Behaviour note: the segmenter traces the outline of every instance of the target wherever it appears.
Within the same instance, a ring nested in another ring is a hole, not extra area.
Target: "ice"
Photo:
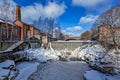
[[[30,75],[37,70],[37,65],[38,67],[39,63],[31,63],[27,62],[23,62],[19,64],[15,67],[20,71],[19,74],[15,80],[27,80]]]
[[[83,77],[85,71],[88,70],[88,65],[84,62],[85,63],[81,62],[83,63],[79,62],[74,62],[76,63],[72,62],[68,62],[56,61],[52,61],[54,62],[47,63],[46,66],[45,65],[42,69],[38,69],[37,72],[33,73],[33,76],[32,74],[28,80],[84,80]]]
[[[102,73],[101,75],[100,72],[93,70],[89,71],[88,71],[84,74],[84,78],[85,76],[86,80],[104,80],[102,79],[103,77]]]
[[[99,72],[100,71],[93,70],[89,70],[91,71],[86,71],[86,73],[84,75],[85,79],[88,80],[120,80],[120,74],[116,75],[113,76],[113,75],[104,74]]]

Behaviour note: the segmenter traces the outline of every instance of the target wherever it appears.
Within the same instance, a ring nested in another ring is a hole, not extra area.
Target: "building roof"
[[[24,25],[27,25],[34,28],[34,29],[36,29],[40,31],[41,30],[35,27],[33,25],[30,25],[30,24],[20,21],[21,23],[23,23]],[[14,22],[17,21],[16,19]],[[19,20],[18,20],[19,21]]]
[[[7,23],[14,26],[18,26],[17,25],[12,23],[13,22],[8,21]],[[5,20],[1,19],[0,18],[0,23],[5,23]]]

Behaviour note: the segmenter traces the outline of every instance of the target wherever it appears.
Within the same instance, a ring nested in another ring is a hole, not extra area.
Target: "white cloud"
[[[39,16],[46,18],[46,17],[51,18],[49,17],[53,18],[57,18],[63,14],[65,12],[66,6],[64,3],[58,4],[54,2],[49,2],[48,4],[43,6],[42,4],[38,3],[33,3],[32,5],[26,6],[21,6],[21,16],[23,21],[28,23],[32,23],[34,20],[38,20]],[[17,3],[14,2],[14,0],[5,0],[11,3],[10,4],[14,5],[14,9],[17,4]],[[4,0],[0,0],[0,10],[3,6],[2,5]]]
[[[45,16],[47,17],[51,17],[54,18],[58,17],[64,13],[65,12],[65,8],[66,8],[65,4],[61,4],[59,5],[53,2],[54,3],[49,2],[47,6],[44,7]]]
[[[34,5],[26,6],[21,8],[21,12],[22,20],[26,22],[32,23],[32,21],[36,20],[40,17],[38,16],[43,16],[44,10],[42,5],[40,4],[35,3]]]
[[[73,27],[67,27],[66,30],[72,32],[81,30],[83,28],[80,26],[75,26]]]
[[[75,25],[74,30],[81,30],[83,28],[80,26],[76,26]]]
[[[56,18],[60,16],[65,12],[66,6],[66,5],[62,3],[63,4],[57,4],[54,2],[49,2],[48,5],[42,6],[44,5],[36,3],[33,5],[22,7],[22,12],[21,10],[22,14],[23,21],[31,22],[29,21],[37,20],[39,16],[43,17],[46,17],[51,18],[49,17],[54,18]]]
[[[93,7],[99,4],[104,2],[106,0],[72,0],[72,4],[74,5],[86,7]]]
[[[74,26],[72,27],[68,27],[64,30],[62,30],[62,33],[66,35],[72,36],[76,36],[80,35],[79,31],[83,29],[82,28],[81,26]],[[77,32],[79,33],[76,33]]]
[[[86,15],[88,16],[81,17],[79,23],[85,24],[93,22],[97,19],[98,16],[92,15]]]

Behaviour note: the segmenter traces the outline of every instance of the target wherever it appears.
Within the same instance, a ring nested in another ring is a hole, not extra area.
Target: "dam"
[[[80,41],[76,41],[72,40],[74,41],[55,41],[51,42],[51,45],[54,50],[58,50],[59,51],[64,50],[73,51],[77,48],[86,44],[96,44],[98,42],[96,41],[88,41],[90,40],[84,41],[82,41],[78,40]]]

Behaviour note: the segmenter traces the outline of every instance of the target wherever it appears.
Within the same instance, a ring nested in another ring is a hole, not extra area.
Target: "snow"
[[[13,76],[14,78],[17,73],[17,71],[14,71],[15,68],[15,64],[13,60],[7,60],[5,61],[0,63],[0,80],[6,79],[5,78],[5,77],[9,79],[13,78]]]
[[[30,76],[29,80],[85,80],[83,78],[84,72],[88,70],[88,65],[84,62],[85,63],[81,62],[83,63],[79,62],[64,62],[58,61],[54,61],[49,63],[48,63],[42,68],[41,69],[39,67],[41,66],[37,67],[39,68],[35,73],[32,73],[34,74]]]
[[[39,63],[31,63],[27,62],[23,62],[19,64],[15,67],[20,71],[19,74],[15,80],[27,80],[30,75],[37,70],[37,65],[38,67]]]
[[[15,64],[13,60],[7,60],[5,61],[0,63],[0,68],[8,68],[12,65],[15,66]]]
[[[60,53],[56,51],[56,52],[50,50],[46,50],[43,48],[39,48],[35,49],[30,49],[25,51],[28,53],[28,57],[30,60],[35,59],[36,59],[41,62],[46,62],[46,61],[51,59],[54,60],[58,60],[58,55],[60,55]]]
[[[3,80],[5,76],[8,76],[10,71],[11,70],[5,69],[0,68],[0,80]]]
[[[34,71],[36,71],[39,64],[39,66],[43,65],[36,62],[22,62],[17,65],[16,68],[20,71],[19,74],[15,80],[27,80],[29,76],[33,73],[32,77],[30,77],[31,79],[38,80],[40,79],[45,80],[83,80],[83,73],[84,75],[84,76],[87,80],[119,80],[120,76],[118,72],[120,72],[120,54],[118,54],[117,55],[116,50],[111,50],[108,52],[106,52],[105,48],[98,44],[94,45],[89,44],[82,46],[81,46],[77,48],[69,55],[65,53],[60,53],[62,52],[53,49],[51,45],[52,44],[48,44],[50,45],[50,49],[48,51],[46,48],[46,51],[43,47],[34,49],[29,49],[21,52],[13,53],[16,54],[25,54],[29,60],[34,60],[40,62],[46,62],[51,59],[55,61],[54,62],[48,63],[46,63],[46,65],[42,70],[38,70],[37,72]],[[66,62],[56,61],[59,60],[59,56],[64,58],[68,60],[70,60],[69,58],[75,57],[76,58],[80,58],[80,59],[89,63],[89,65],[93,66],[102,67],[107,66],[111,66],[115,67],[115,69],[118,74],[113,76],[111,75],[109,75],[109,76],[98,71],[94,70],[87,71],[88,69],[86,66],[85,62],[71,61]],[[1,68],[5,67],[7,68],[11,65],[15,65],[14,61],[10,60],[3,61],[5,62],[0,63],[0,74],[5,75],[3,74],[7,75],[8,73],[8,71]],[[105,62],[107,63],[112,62],[112,64],[104,65],[101,64],[101,62]],[[37,74],[35,75],[34,76],[34,72]],[[86,70],[86,73],[84,74],[84,73]],[[1,75],[0,78],[2,78]],[[67,52],[66,50],[65,52]]]
[[[89,71],[87,71],[84,75],[84,76],[86,79],[87,80],[104,80],[102,78],[103,76],[100,72],[93,70]]]
[[[100,73],[99,71],[93,70],[89,70],[91,71],[86,71],[86,73],[84,75],[85,79],[88,80],[119,80],[120,78],[120,74],[118,75],[113,75],[115,76],[106,74]]]
[[[103,56],[104,54],[105,56],[105,49],[100,45],[91,45],[93,46],[89,45],[85,45],[83,46],[78,48],[72,53],[71,57],[75,57],[80,58],[83,60],[90,59],[88,60],[93,61],[97,58],[99,58]]]

